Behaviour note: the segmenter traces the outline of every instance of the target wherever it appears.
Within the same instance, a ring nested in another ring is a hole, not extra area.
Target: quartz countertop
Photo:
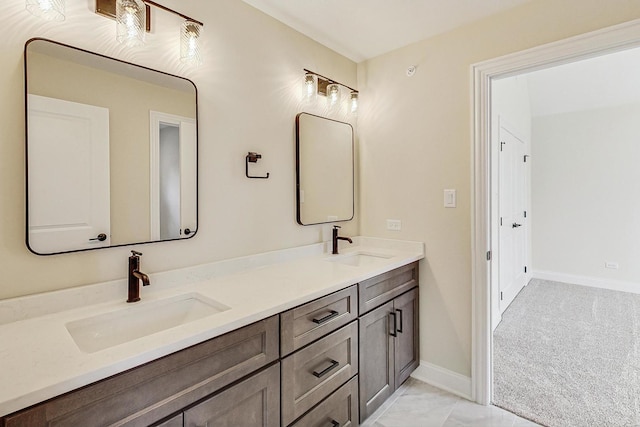
[[[139,307],[182,294],[196,293],[229,307],[228,310],[92,353],[86,353],[79,349],[65,326],[70,322],[133,307],[126,303],[126,281],[122,280],[0,301],[0,385],[0,417],[116,374],[279,313],[385,272],[424,258],[424,243],[361,237],[356,237],[353,245],[341,250],[341,255],[329,255],[324,243],[262,254],[150,275],[151,286],[141,288],[141,301],[134,304]],[[357,253],[385,255],[361,266],[346,265],[335,260]]]

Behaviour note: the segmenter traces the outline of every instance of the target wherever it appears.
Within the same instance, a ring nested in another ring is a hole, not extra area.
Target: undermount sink
[[[346,265],[357,266],[361,266],[373,264],[378,262],[384,259],[390,259],[393,255],[384,254],[367,252],[355,252],[350,254],[340,255],[327,259],[328,261],[342,264]]]
[[[189,293],[170,298],[153,301],[137,303],[130,307],[107,313],[77,320],[67,323],[66,327],[79,349],[87,353],[92,353],[197,320],[215,314],[223,312],[231,308],[196,293]]]

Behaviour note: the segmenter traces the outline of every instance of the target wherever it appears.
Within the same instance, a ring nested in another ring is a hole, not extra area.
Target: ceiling
[[[531,1],[532,0],[243,0],[249,4],[311,38],[356,62],[360,62],[407,45],[453,29],[474,21]]]
[[[586,110],[636,104],[640,104],[640,83],[637,72],[640,68],[640,48],[635,48],[533,72],[526,75],[529,91],[531,110],[532,117]]]

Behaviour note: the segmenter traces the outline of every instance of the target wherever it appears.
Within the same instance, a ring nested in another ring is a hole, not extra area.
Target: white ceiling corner
[[[483,18],[531,1],[530,0],[339,0],[242,0],[247,3],[320,43],[356,62],[360,62],[407,45],[445,32]]]

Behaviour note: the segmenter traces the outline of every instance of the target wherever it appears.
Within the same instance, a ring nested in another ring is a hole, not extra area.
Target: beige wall
[[[196,117],[196,99],[195,90],[186,92],[161,86],[42,54],[31,51],[28,55],[28,93],[102,107],[109,109],[110,184],[111,202],[111,245],[150,241],[150,110],[192,118]]]
[[[538,0],[450,32],[403,48],[362,63],[358,66],[359,88],[362,93],[361,112],[359,116],[362,234],[383,237],[423,240],[426,244],[426,260],[421,263],[421,359],[465,375],[470,375],[471,361],[471,160],[471,64],[640,17],[640,2],[624,0]],[[458,189],[458,208],[443,209],[443,191],[446,187]],[[386,218],[402,219],[402,232],[386,231]],[[405,71],[409,65],[418,65],[414,77],[407,77]]]
[[[1,2],[0,13],[4,37],[0,43],[0,84],[2,125],[0,129],[0,299],[125,277],[128,252],[134,247],[144,253],[142,267],[145,272],[152,273],[222,259],[319,242],[328,235],[328,226],[299,227],[295,220],[295,115],[302,110],[318,113],[317,107],[302,105],[303,68],[309,68],[355,87],[357,74],[355,63],[318,44],[238,0],[195,1],[165,0],[164,4],[204,22],[204,64],[196,69],[179,63],[179,19],[171,14],[154,12],[155,27],[144,48],[124,48],[115,42],[115,23],[91,12],[92,2],[67,1],[67,16],[65,22],[44,22],[25,11],[23,2]],[[44,37],[192,79],[198,87],[199,107],[199,229],[196,236],[188,240],[43,257],[30,254],[25,244],[23,48],[26,41],[33,37]],[[244,159],[248,151],[257,151],[264,156],[254,170],[257,175],[263,169],[272,173],[269,180],[249,180],[244,175]],[[358,234],[357,219],[344,224],[344,235]]]

